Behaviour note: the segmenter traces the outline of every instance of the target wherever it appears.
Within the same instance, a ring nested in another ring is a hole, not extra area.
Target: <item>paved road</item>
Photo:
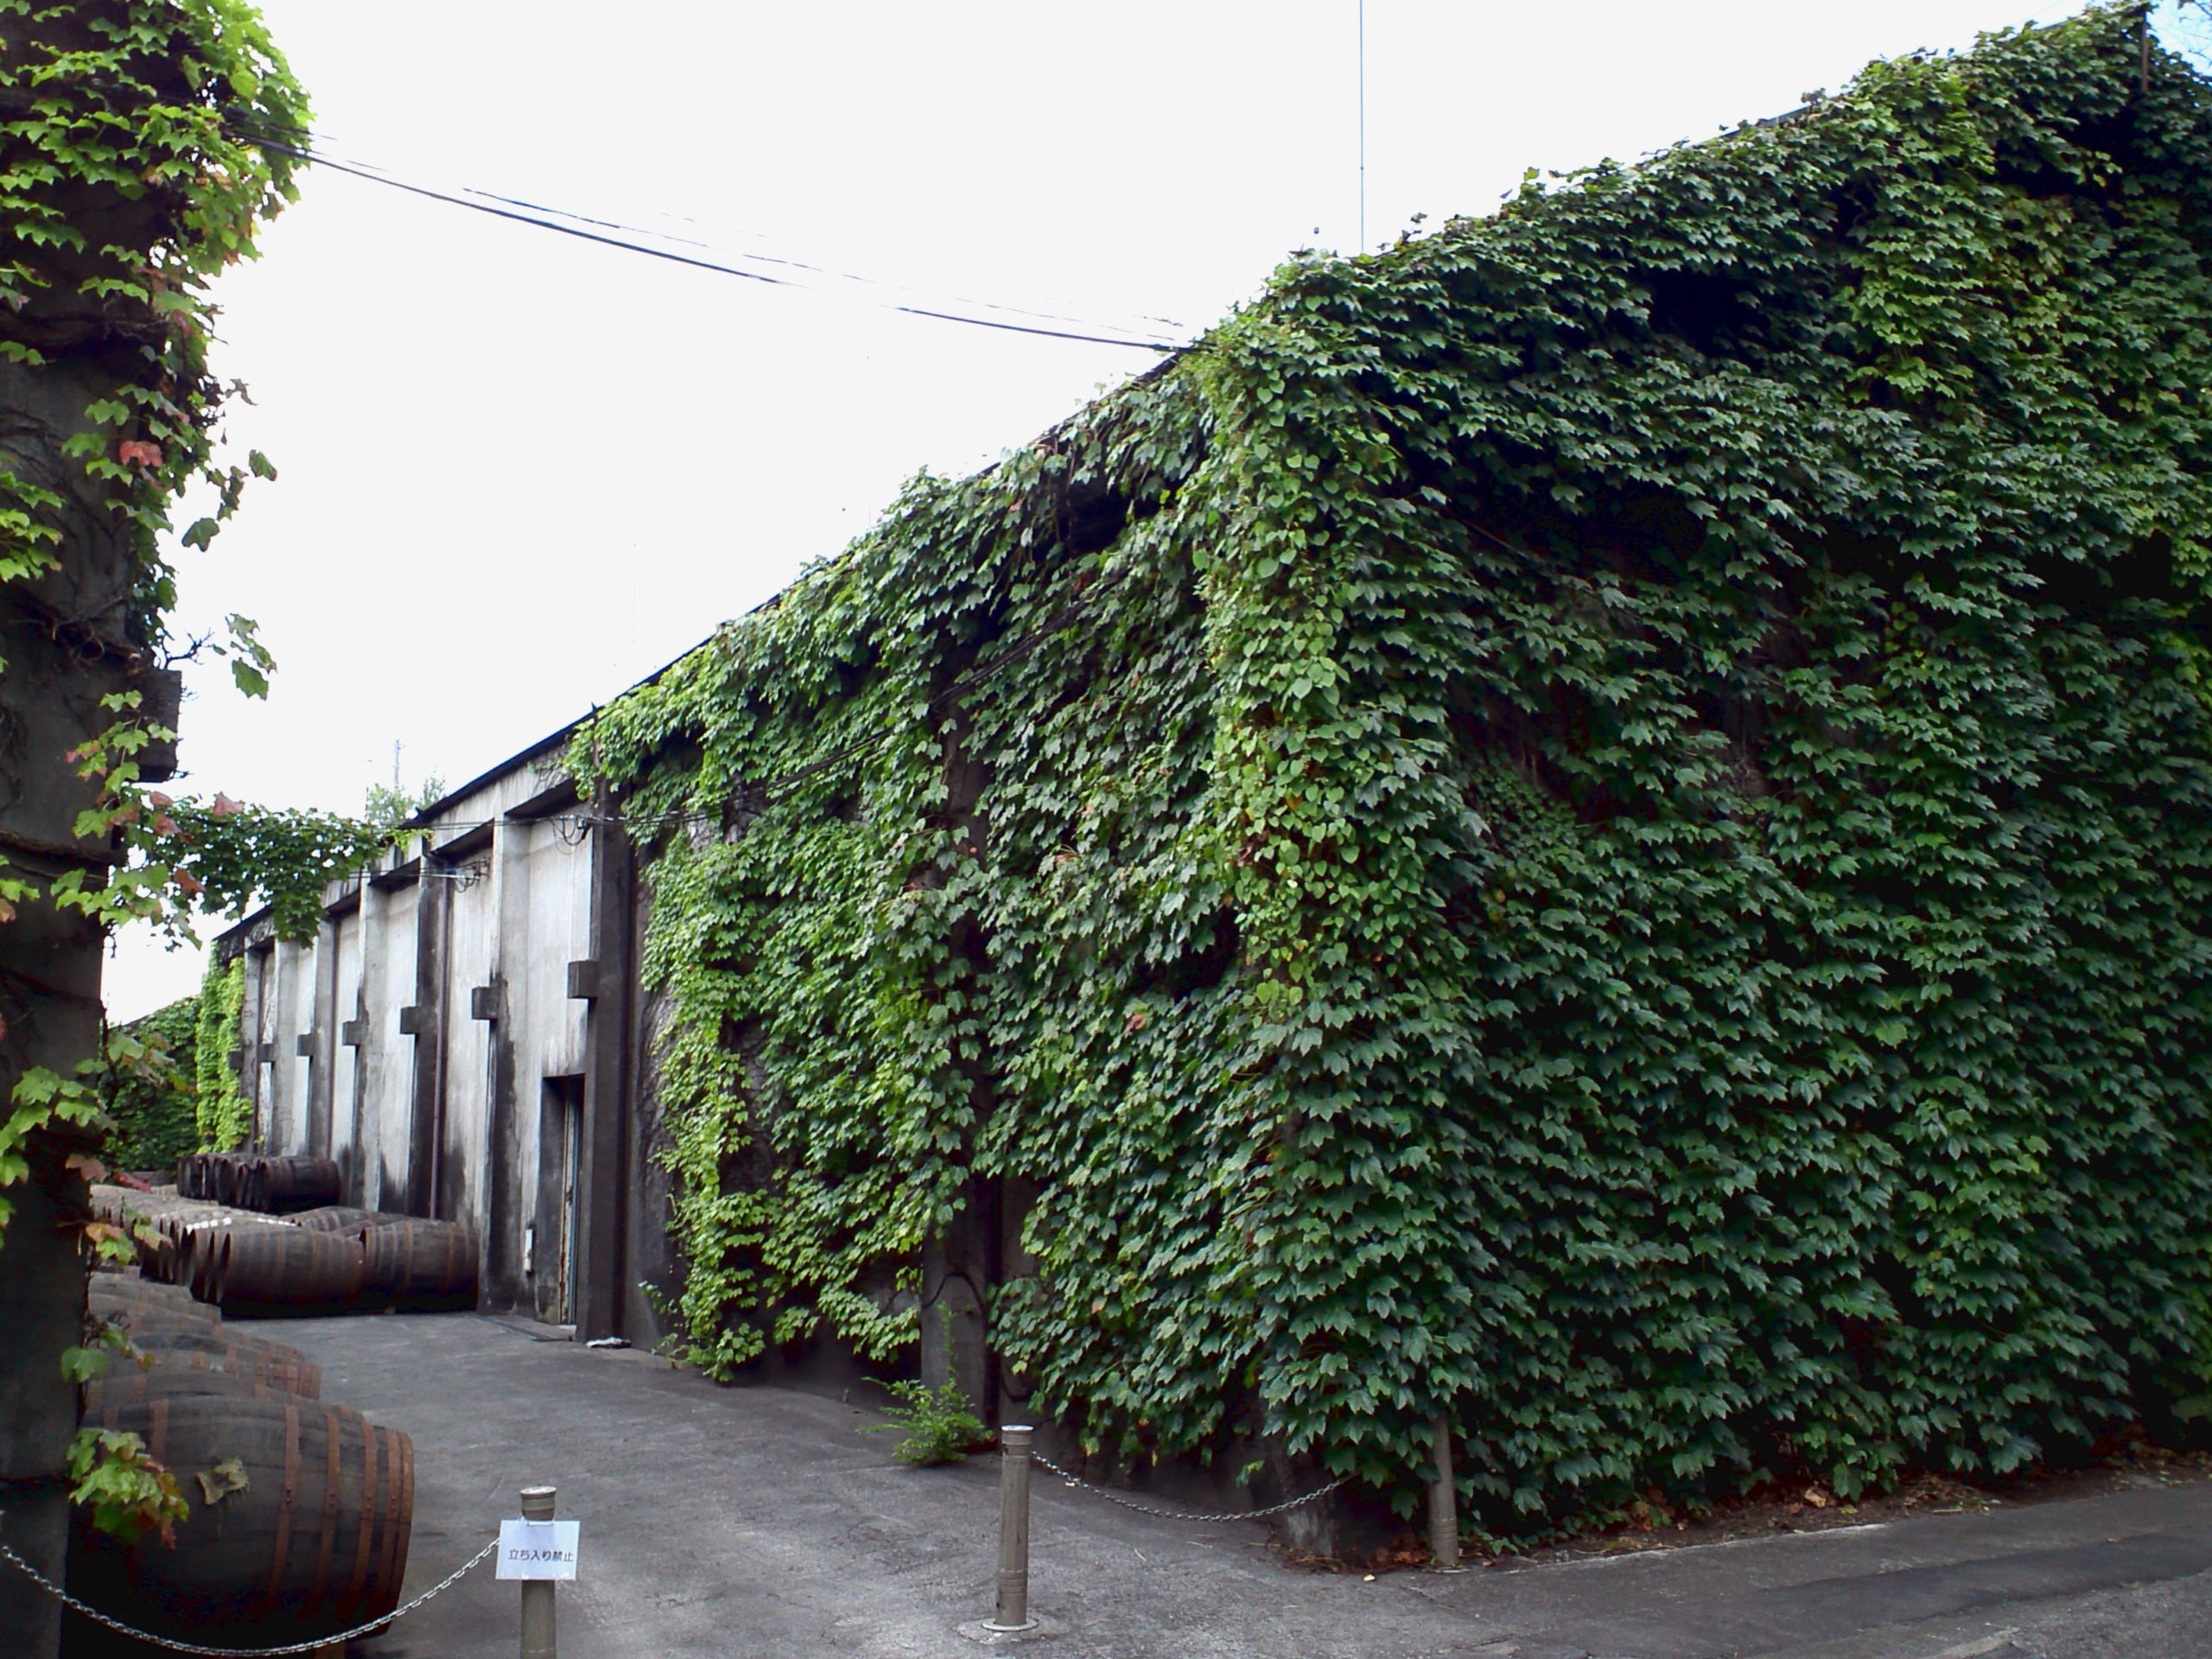
[[[719,1389],[638,1352],[597,1353],[486,1318],[448,1315],[302,1320],[278,1332],[324,1364],[326,1394],[410,1432],[417,1446],[418,1480],[409,1593],[427,1586],[487,1541],[524,1483],[556,1483],[563,1514],[582,1520],[582,1579],[559,1590],[563,1659],[732,1659],[847,1655],[973,1659],[980,1648],[958,1628],[988,1617],[995,1543],[995,1466],[912,1471],[891,1461],[887,1438],[857,1432],[874,1417],[838,1402],[775,1388]],[[2142,1486],[2086,1498],[1852,1529],[1446,1576],[1412,1572],[1362,1579],[1285,1569],[1255,1524],[1201,1528],[1137,1516],[1048,1480],[1037,1491],[1033,1599],[1055,1633],[1026,1648],[1033,1659],[1255,1659],[1482,1655],[1510,1659],[2194,1659],[2212,1655],[2212,1484]],[[492,1580],[487,1567],[357,1651],[359,1659],[505,1659],[517,1651],[516,1586]]]

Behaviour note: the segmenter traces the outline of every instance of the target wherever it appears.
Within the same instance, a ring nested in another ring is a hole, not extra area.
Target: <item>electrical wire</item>
[[[872,278],[769,254],[735,253],[698,241],[474,188],[442,188],[403,177],[371,163],[340,159],[315,146],[311,135],[287,134],[235,120],[232,128],[248,142],[267,151],[432,200],[592,243],[742,280],[818,293],[836,291],[825,283],[844,283],[887,292],[865,296],[872,304],[898,313],[1015,334],[1173,354],[1183,348],[1171,340],[1141,338],[1140,331],[1100,332],[1120,327],[994,302],[962,300],[931,302],[898,297],[899,290]],[[751,269],[733,260],[777,266],[777,272]],[[673,247],[653,246],[648,238],[677,245]],[[989,310],[1007,315],[989,317],[971,314]],[[1176,326],[1164,319],[1147,318],[1146,321]]]

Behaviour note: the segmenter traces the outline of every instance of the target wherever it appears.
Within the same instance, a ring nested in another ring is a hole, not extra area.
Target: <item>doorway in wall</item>
[[[573,1325],[575,1320],[576,1257],[581,1228],[583,1077],[574,1075],[546,1077],[543,1083],[541,1116],[540,1196],[537,1208],[535,1272],[539,1316],[555,1324]]]

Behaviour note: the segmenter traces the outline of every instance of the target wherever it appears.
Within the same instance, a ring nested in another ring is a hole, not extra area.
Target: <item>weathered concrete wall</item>
[[[368,915],[363,986],[368,1010],[362,1057],[367,1071],[362,1154],[365,1179],[363,1204],[371,1208],[401,1210],[405,1206],[413,1077],[413,1040],[401,1032],[401,1012],[414,1003],[418,896],[411,881],[391,883],[372,880],[363,902]]]
[[[633,1109],[644,1033],[632,997],[617,996],[596,1033],[593,1001],[570,972],[612,944],[618,964],[634,953],[643,921],[607,884],[594,814],[560,783],[543,745],[442,801],[423,818],[427,851],[328,890],[325,923],[313,941],[270,941],[265,917],[251,918],[225,935],[218,950],[247,956],[243,1083],[255,1093],[259,1147],[274,1153],[325,1152],[340,1161],[347,1202],[467,1222],[480,1232],[484,1301],[557,1319],[564,1306],[589,1304],[594,1332],[655,1340],[658,1316],[637,1284],[669,1280],[664,1177],[654,1162],[658,1118]],[[599,1139],[578,1141],[587,1191],[575,1206],[579,1234],[563,1249],[567,1171],[563,1113],[581,1113],[593,1077]],[[572,1294],[596,1265],[597,1300]]]

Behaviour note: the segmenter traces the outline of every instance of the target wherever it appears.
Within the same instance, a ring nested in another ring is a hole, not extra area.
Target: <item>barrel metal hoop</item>
[[[326,1454],[323,1511],[315,1577],[306,1599],[306,1611],[309,1615],[320,1611],[327,1592],[338,1522],[344,1423],[335,1410],[326,1407]]]
[[[377,1526],[378,1430],[373,1425],[363,1423],[363,1494],[356,1529],[355,1553],[351,1576],[341,1605],[349,1611],[357,1608],[365,1589],[373,1535]]]
[[[284,1570],[287,1564],[300,1466],[300,1418],[296,1405],[288,1403],[284,1408],[285,1438],[283,1480],[264,1604],[266,1610],[273,1612],[279,1602]]]
[[[411,1471],[406,1468],[410,1443],[395,1430],[385,1430],[388,1446],[385,1530],[383,1552],[376,1578],[376,1594],[379,1605],[397,1600],[404,1559],[400,1548],[402,1518],[411,1502]]]
[[[400,1506],[395,1573],[391,1592],[396,1600],[403,1586],[405,1565],[411,1542],[412,1517],[415,1495],[415,1468],[411,1438],[402,1437],[401,1452],[404,1477],[404,1497]]]

